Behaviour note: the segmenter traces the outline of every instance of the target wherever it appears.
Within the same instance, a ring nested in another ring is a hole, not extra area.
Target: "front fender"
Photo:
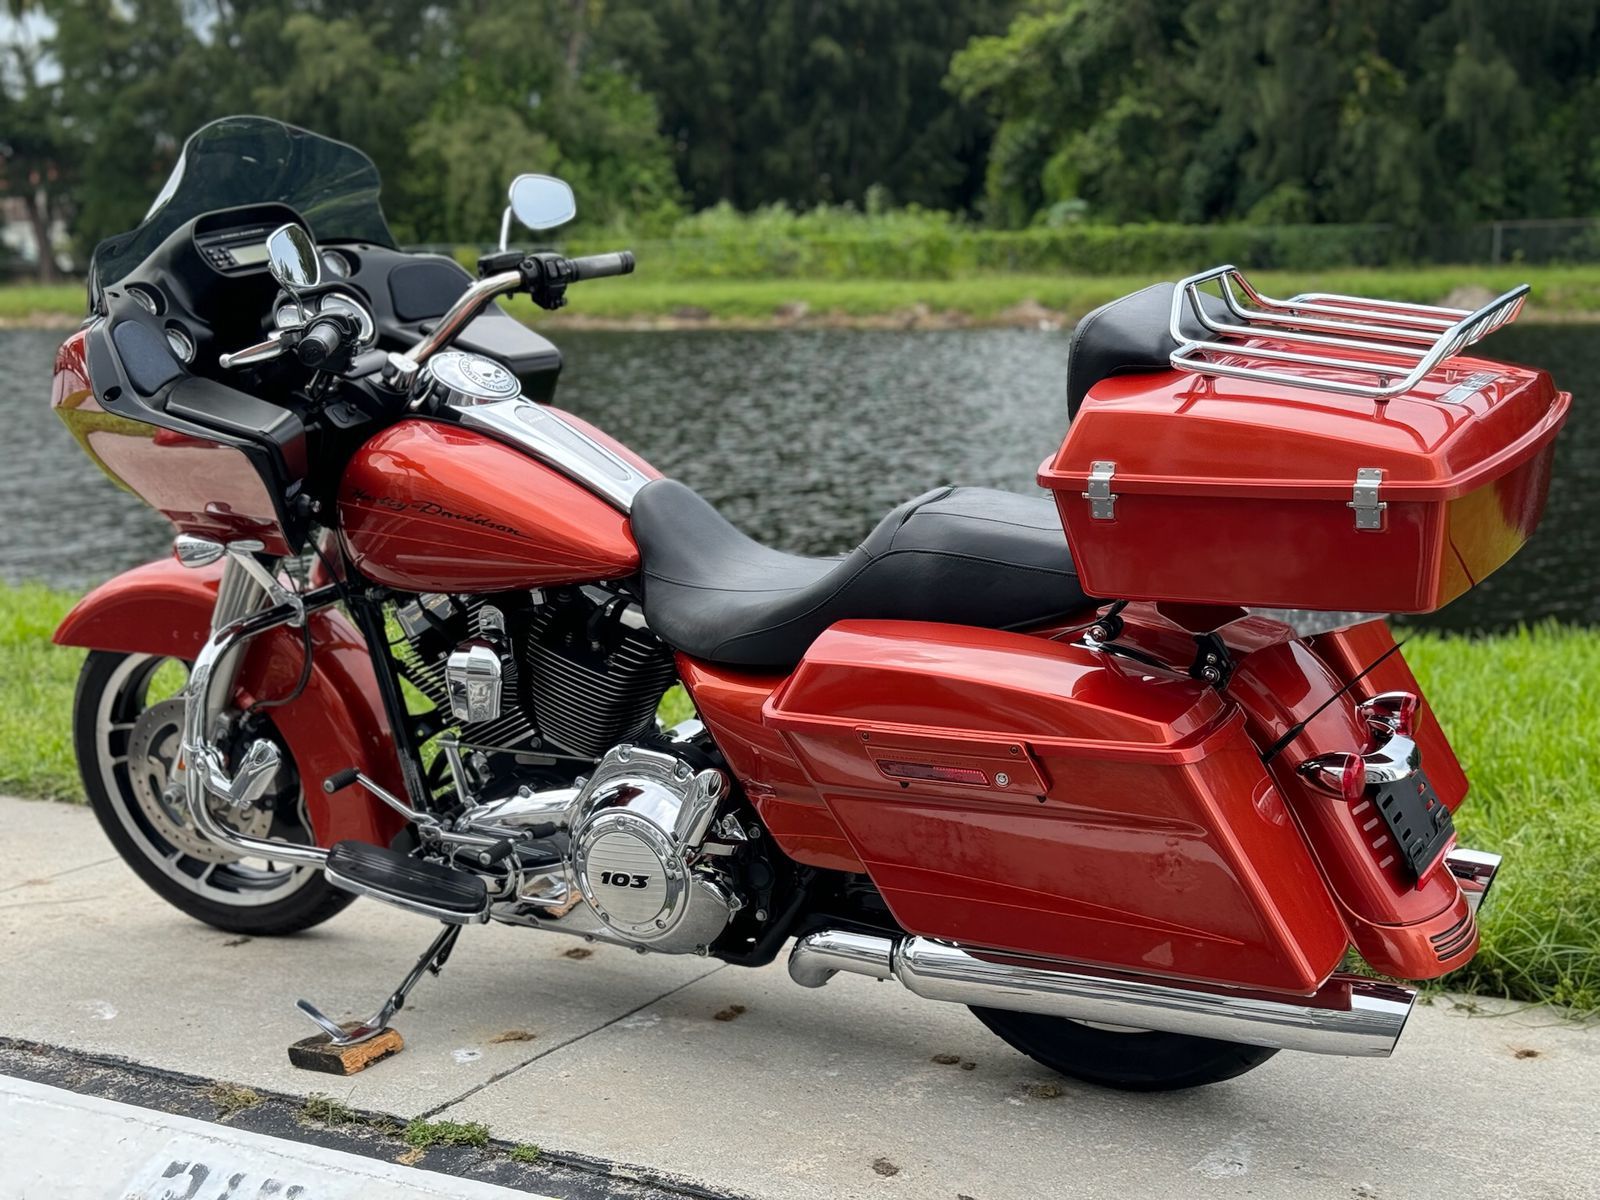
[[[308,816],[318,845],[349,839],[387,845],[404,824],[403,817],[355,788],[333,798],[322,792],[321,780],[353,765],[397,794],[404,794],[404,785],[368,649],[354,625],[336,609],[325,609],[310,616],[313,651],[311,673],[304,690],[293,702],[271,709],[271,718],[294,760],[302,780]],[[107,651],[166,655],[193,661],[208,638],[222,567],[185,568],[174,560],[158,560],[133,569],[97,587],[71,610],[52,636],[55,644]],[[261,634],[249,646],[237,680],[236,702],[242,706],[257,700],[287,695],[297,682],[303,660],[299,630],[283,627]]]

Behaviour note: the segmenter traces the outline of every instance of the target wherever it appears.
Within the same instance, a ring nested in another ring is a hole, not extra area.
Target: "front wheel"
[[[1178,1090],[1226,1080],[1245,1073],[1273,1056],[1277,1050],[1173,1033],[1095,1025],[1065,1018],[972,1006],[971,1011],[989,1029],[1015,1049],[1058,1073],[1102,1086],[1131,1091],[1159,1091]]]
[[[293,933],[321,923],[346,907],[354,896],[332,887],[315,867],[243,857],[205,838],[195,830],[170,775],[181,739],[187,666],[179,660],[151,655],[94,651],[86,657],[75,696],[73,726],[75,749],[84,788],[99,822],[118,853],[149,887],[187,915],[228,932],[260,936]],[[217,819],[256,837],[273,836],[300,842],[312,841],[298,782],[288,766],[278,789],[243,815],[217,810]]]

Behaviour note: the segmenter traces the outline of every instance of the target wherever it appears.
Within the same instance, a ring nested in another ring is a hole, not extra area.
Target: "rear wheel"
[[[331,886],[315,867],[240,856],[204,838],[194,828],[171,780],[181,736],[187,666],[179,660],[160,656],[96,651],[89,653],[79,678],[74,707],[74,747],[89,802],[114,848],[148,886],[187,915],[226,931],[260,936],[293,933],[321,923],[347,906],[354,897]],[[302,842],[312,841],[299,786],[291,765],[275,794],[242,815],[218,808],[217,819],[245,833]]]
[[[1066,1018],[975,1007],[970,1010],[996,1035],[1023,1054],[1064,1075],[1106,1087],[1134,1091],[1178,1090],[1226,1080],[1247,1072],[1276,1054],[1277,1050],[1165,1032],[1128,1029],[1081,1022]]]

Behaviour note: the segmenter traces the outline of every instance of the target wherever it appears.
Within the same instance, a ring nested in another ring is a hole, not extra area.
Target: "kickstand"
[[[401,1010],[409,993],[427,971],[437,976],[448,959],[462,928],[460,924],[446,924],[443,930],[427,948],[393,994],[375,1014],[354,1028],[347,1029],[330,1019],[307,1000],[299,999],[296,1006],[322,1029],[333,1046],[349,1046],[367,1041],[384,1032],[395,1013]]]

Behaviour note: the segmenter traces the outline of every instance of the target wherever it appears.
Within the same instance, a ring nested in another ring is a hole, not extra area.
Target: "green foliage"
[[[674,144],[679,178],[698,208],[725,200],[744,210],[780,200],[802,205],[864,201],[875,186],[898,202],[966,209],[977,195],[990,123],[977,106],[957,101],[940,86],[951,55],[973,35],[1002,29],[1015,0],[828,0],[613,0],[607,11],[607,40],[660,102],[664,129]]]
[[[39,0],[55,31],[44,48],[60,74],[42,93],[58,127],[50,162],[78,181],[71,218],[80,251],[138,222],[173,164],[185,138],[204,122],[233,112],[259,112],[356,144],[376,161],[385,181],[384,208],[402,241],[489,240],[497,233],[508,178],[527,169],[562,174],[578,189],[585,220],[604,222],[626,213],[640,221],[677,214],[678,187],[654,102],[605,43],[597,41],[604,5],[570,0],[496,0],[457,9],[404,0],[360,0],[330,13],[324,6],[297,0],[219,6],[202,21],[176,0]],[[22,85],[7,78],[0,94],[14,108]]]
[[[1063,200],[1082,200],[1093,214],[1109,220],[1198,222],[1249,217],[1270,222],[1466,222],[1479,219],[1590,214],[1600,196],[1600,0],[1524,6],[1473,0],[1358,0],[1331,6],[1321,0],[1042,0],[1017,17],[1005,34],[974,39],[952,62],[949,86],[966,103],[984,103],[999,123],[986,177],[989,215],[1002,226],[1024,226]]]

